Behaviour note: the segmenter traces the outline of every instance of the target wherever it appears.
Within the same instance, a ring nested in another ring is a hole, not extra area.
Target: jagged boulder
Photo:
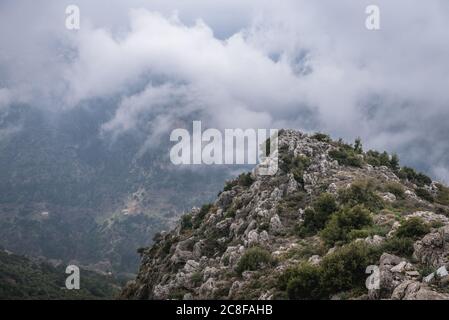
[[[431,289],[427,284],[412,280],[408,280],[403,282],[398,286],[395,289],[391,297],[392,300],[449,300],[449,294],[441,293]]]
[[[422,263],[437,268],[443,265],[447,265],[449,261],[449,226],[445,226],[440,228],[436,231],[428,234],[414,244],[414,252],[413,254],[416,259]]]

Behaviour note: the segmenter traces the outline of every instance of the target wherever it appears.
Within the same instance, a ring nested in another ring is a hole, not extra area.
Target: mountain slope
[[[130,273],[135,271],[140,261],[135,249],[150,245],[152,237],[157,231],[169,228],[173,221],[184,211],[214,197],[227,173],[223,170],[210,170],[198,172],[182,170],[170,164],[168,147],[170,143],[168,139],[147,152],[141,150],[148,136],[138,132],[128,132],[114,139],[100,134],[102,125],[107,122],[114,113],[114,103],[110,101],[98,101],[90,106],[50,114],[44,110],[19,104],[6,113],[0,111],[0,131],[5,125],[19,128],[12,134],[0,137],[0,245],[15,253],[56,259],[66,262],[77,260],[83,265],[102,265],[102,271]]]
[[[65,289],[65,280],[68,275],[65,273],[65,269],[61,266],[56,267],[44,261],[31,260],[26,257],[17,255],[4,250],[0,248],[0,299],[43,299],[47,300],[52,299],[112,299],[117,295],[120,290],[118,282],[112,277],[81,269],[80,272],[80,290],[69,290]]]
[[[448,299],[447,278],[444,272],[449,256],[445,241],[449,240],[449,189],[408,168],[399,168],[397,157],[373,151],[363,152],[360,140],[353,145],[333,140],[323,134],[309,136],[293,130],[281,130],[279,137],[279,171],[273,176],[258,176],[255,171],[229,182],[214,203],[193,210],[182,218],[174,230],[156,235],[154,246],[140,251],[142,256],[140,269],[136,280],[128,283],[120,296],[125,299],[316,299],[343,298]],[[380,284],[368,290],[365,286],[366,270],[369,265],[376,265],[380,274]]]

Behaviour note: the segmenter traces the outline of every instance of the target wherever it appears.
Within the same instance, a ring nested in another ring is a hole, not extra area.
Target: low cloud
[[[0,84],[6,90],[21,93],[16,95],[33,102],[37,98],[48,108],[75,108],[80,104],[97,98],[114,97],[119,101],[115,114],[102,128],[102,134],[116,137],[130,130],[140,130],[149,136],[144,151],[182,121],[194,116],[211,126],[221,128],[251,128],[289,127],[310,131],[321,130],[349,140],[361,135],[366,147],[398,152],[406,165],[416,165],[437,177],[448,181],[449,144],[446,140],[449,102],[449,27],[449,5],[444,1],[377,1],[381,11],[381,31],[370,31],[365,28],[365,11],[368,1],[327,1],[313,2],[300,0],[276,4],[266,1],[247,1],[214,2],[213,7],[201,1],[195,4],[181,1],[155,1],[151,6],[143,1],[133,1],[125,6],[114,1],[108,3],[109,16],[101,16],[103,1],[81,2],[82,28],[76,34],[60,29],[62,23],[38,21],[42,32],[18,26],[16,31],[31,42],[20,46],[15,39],[5,36],[6,47],[0,55],[0,69],[6,71]],[[8,21],[20,14],[20,5],[9,2],[2,5],[9,15]],[[43,16],[54,17],[64,4],[40,9]],[[13,103],[14,99],[9,95],[8,100],[0,94],[0,106]],[[221,8],[227,20],[216,14]],[[31,47],[34,55],[25,55]]]

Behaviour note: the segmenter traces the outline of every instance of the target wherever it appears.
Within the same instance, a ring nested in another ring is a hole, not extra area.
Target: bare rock
[[[396,196],[394,194],[387,192],[382,195],[382,199],[386,202],[390,202],[391,203],[396,201]]]
[[[449,300],[449,294],[441,293],[431,289],[427,284],[421,283],[417,281],[408,280],[400,284],[394,291],[391,297],[392,300]]]
[[[444,226],[446,227],[439,228],[436,232],[430,233],[425,236],[414,244],[414,256],[417,260],[426,265],[432,266],[436,268],[445,265],[449,262],[449,226]]]
[[[276,213],[270,220],[270,231],[274,232],[272,233],[277,233],[281,231],[283,228],[282,222],[281,221],[278,215]]]

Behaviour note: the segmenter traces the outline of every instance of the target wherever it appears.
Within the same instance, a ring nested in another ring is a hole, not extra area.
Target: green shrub
[[[303,208],[307,203],[307,196],[305,192],[301,191],[298,191],[285,197],[280,201],[277,207],[278,216],[290,218],[296,218],[299,208]]]
[[[231,208],[229,208],[225,213],[225,218],[234,218],[236,214],[236,213],[235,209]]]
[[[359,137],[355,139],[354,148],[353,147],[354,151],[358,154],[362,154],[363,153],[363,149],[362,142],[360,137]]]
[[[203,276],[201,272],[197,272],[193,273],[191,277],[191,281],[194,285],[195,286],[196,286],[202,283]]]
[[[330,220],[326,224],[325,228],[321,231],[320,235],[328,245],[333,245],[337,243],[347,243],[350,239],[350,233],[364,228],[373,224],[373,222],[369,211],[362,206],[359,205],[351,208],[346,207],[331,216]]]
[[[238,185],[245,187],[247,187],[251,186],[254,181],[255,180],[251,177],[251,173],[249,172],[247,173],[243,173],[239,175],[237,181],[238,181]]]
[[[377,248],[369,246],[362,242],[356,242],[358,243],[353,243],[336,250],[335,252],[324,257],[320,264],[322,277],[321,280],[321,286],[328,295],[347,290],[360,288],[366,290],[365,285],[365,281],[367,276],[365,272],[367,266],[378,263],[380,253]]]
[[[288,280],[286,289],[289,299],[296,300],[314,300],[321,299],[325,297],[322,291],[321,286],[321,269],[310,265],[311,264],[303,264],[293,272],[290,279]]]
[[[401,238],[405,238],[418,239],[430,232],[430,226],[425,223],[421,218],[415,217],[413,217],[403,222],[397,230],[395,234],[396,237]]]
[[[390,157],[390,155],[385,151],[381,153],[377,151],[371,150],[369,150],[365,155],[365,161],[369,164],[373,166],[385,166],[395,171],[399,169],[399,159],[397,155],[395,154]]]
[[[327,253],[328,249],[321,241],[317,242],[305,240],[302,240],[299,246],[292,248],[288,250],[284,257],[287,259],[304,260],[308,259],[314,255],[324,255]]]
[[[269,231],[270,225],[268,222],[262,222],[258,227],[258,231],[260,232],[265,231]]]
[[[199,227],[204,219],[205,217],[213,206],[212,204],[206,204],[202,206],[199,213],[195,216],[193,226],[195,229]]]
[[[181,217],[181,229],[182,231],[192,229],[193,225],[192,219],[192,215],[190,214],[186,214]]]
[[[225,185],[223,190],[226,191],[228,191],[233,190],[231,189],[237,185],[237,180],[233,179],[235,180],[232,180],[226,181]]]
[[[378,249],[359,242],[348,245],[338,249],[334,252],[325,256],[319,266],[312,266],[309,264],[302,264],[297,267],[287,269],[279,278],[278,287],[281,290],[286,290],[290,299],[316,299],[329,298],[331,295],[342,291],[356,289],[365,290],[366,271],[366,267],[377,263],[381,253]]]
[[[418,173],[413,169],[408,167],[404,167],[399,170],[398,175],[402,180],[406,180],[417,185],[417,186],[422,187],[425,185],[429,185],[432,183],[432,179],[422,173]]]
[[[348,145],[345,145],[338,148],[339,149],[329,151],[329,155],[332,159],[337,160],[340,165],[343,165],[357,167],[362,167],[363,165],[363,161],[361,157],[352,147]]]
[[[320,133],[318,132],[313,135],[310,137],[319,141],[328,143],[332,142],[332,140],[329,135],[322,133]]]
[[[303,175],[305,170],[309,167],[311,162],[310,159],[304,156],[294,156],[292,152],[282,153],[280,157],[281,161],[280,169],[286,172],[291,172],[298,183],[303,183]]]
[[[427,265],[423,265],[418,268],[418,272],[419,272],[422,278],[423,278],[437,271],[437,268],[436,268],[432,266]]]
[[[171,300],[182,300],[185,294],[187,294],[189,291],[187,289],[183,288],[176,288],[169,292],[168,298]]]
[[[405,191],[403,186],[399,183],[393,182],[389,182],[384,186],[384,190],[387,192],[391,193],[396,196],[396,198],[404,199],[405,197]]]
[[[366,238],[370,236],[378,235],[381,236],[385,236],[388,232],[387,227],[383,226],[373,225],[368,226],[362,229],[355,230],[351,230],[348,235],[348,239],[352,241],[353,240],[362,238]]]
[[[372,232],[368,229],[370,228],[366,228],[362,229],[352,230],[348,233],[347,238],[347,239],[351,241],[357,239],[364,239],[372,235]]]
[[[302,223],[298,223],[295,228],[296,233],[301,237],[309,236],[314,234],[322,228],[323,227],[319,228],[319,224],[317,223],[315,218],[316,214],[314,209],[312,208],[306,208],[304,212],[304,220]]]
[[[398,171],[400,167],[400,162],[399,158],[397,154],[393,154],[391,157],[390,162],[390,168],[394,171]]]
[[[259,269],[266,265],[270,265],[274,262],[269,251],[266,250],[259,247],[252,247],[245,252],[240,259],[237,265],[236,271],[240,274],[245,271],[254,271]]]
[[[349,188],[345,189],[339,191],[339,197],[341,202],[346,205],[353,206],[357,205],[362,204],[368,209],[373,212],[377,211],[384,208],[384,203],[382,199],[375,193],[377,187],[375,181],[370,179],[368,180],[358,180],[353,182]]]
[[[293,175],[295,180],[299,183],[303,184],[304,183],[303,178],[304,171],[310,166],[310,159],[304,156],[298,156],[293,159],[293,167],[291,171]]]
[[[440,204],[444,205],[449,206],[449,188],[446,187],[440,184],[437,184],[438,190],[437,197],[436,195],[435,201]]]
[[[417,196],[418,196],[422,199],[432,203],[434,202],[434,199],[431,193],[425,189],[423,188],[417,188],[415,191]]]
[[[395,237],[388,239],[383,243],[381,247],[381,251],[399,256],[407,257],[411,257],[414,251],[413,245],[414,243],[413,239],[409,238],[402,238]]]
[[[161,249],[164,256],[169,254],[174,241],[171,239],[167,239],[163,244]]]
[[[300,235],[304,236],[315,233],[323,228],[331,215],[338,210],[338,206],[335,199],[331,194],[327,193],[323,193],[314,201],[311,208],[307,208],[304,213],[304,221],[299,231]]]

